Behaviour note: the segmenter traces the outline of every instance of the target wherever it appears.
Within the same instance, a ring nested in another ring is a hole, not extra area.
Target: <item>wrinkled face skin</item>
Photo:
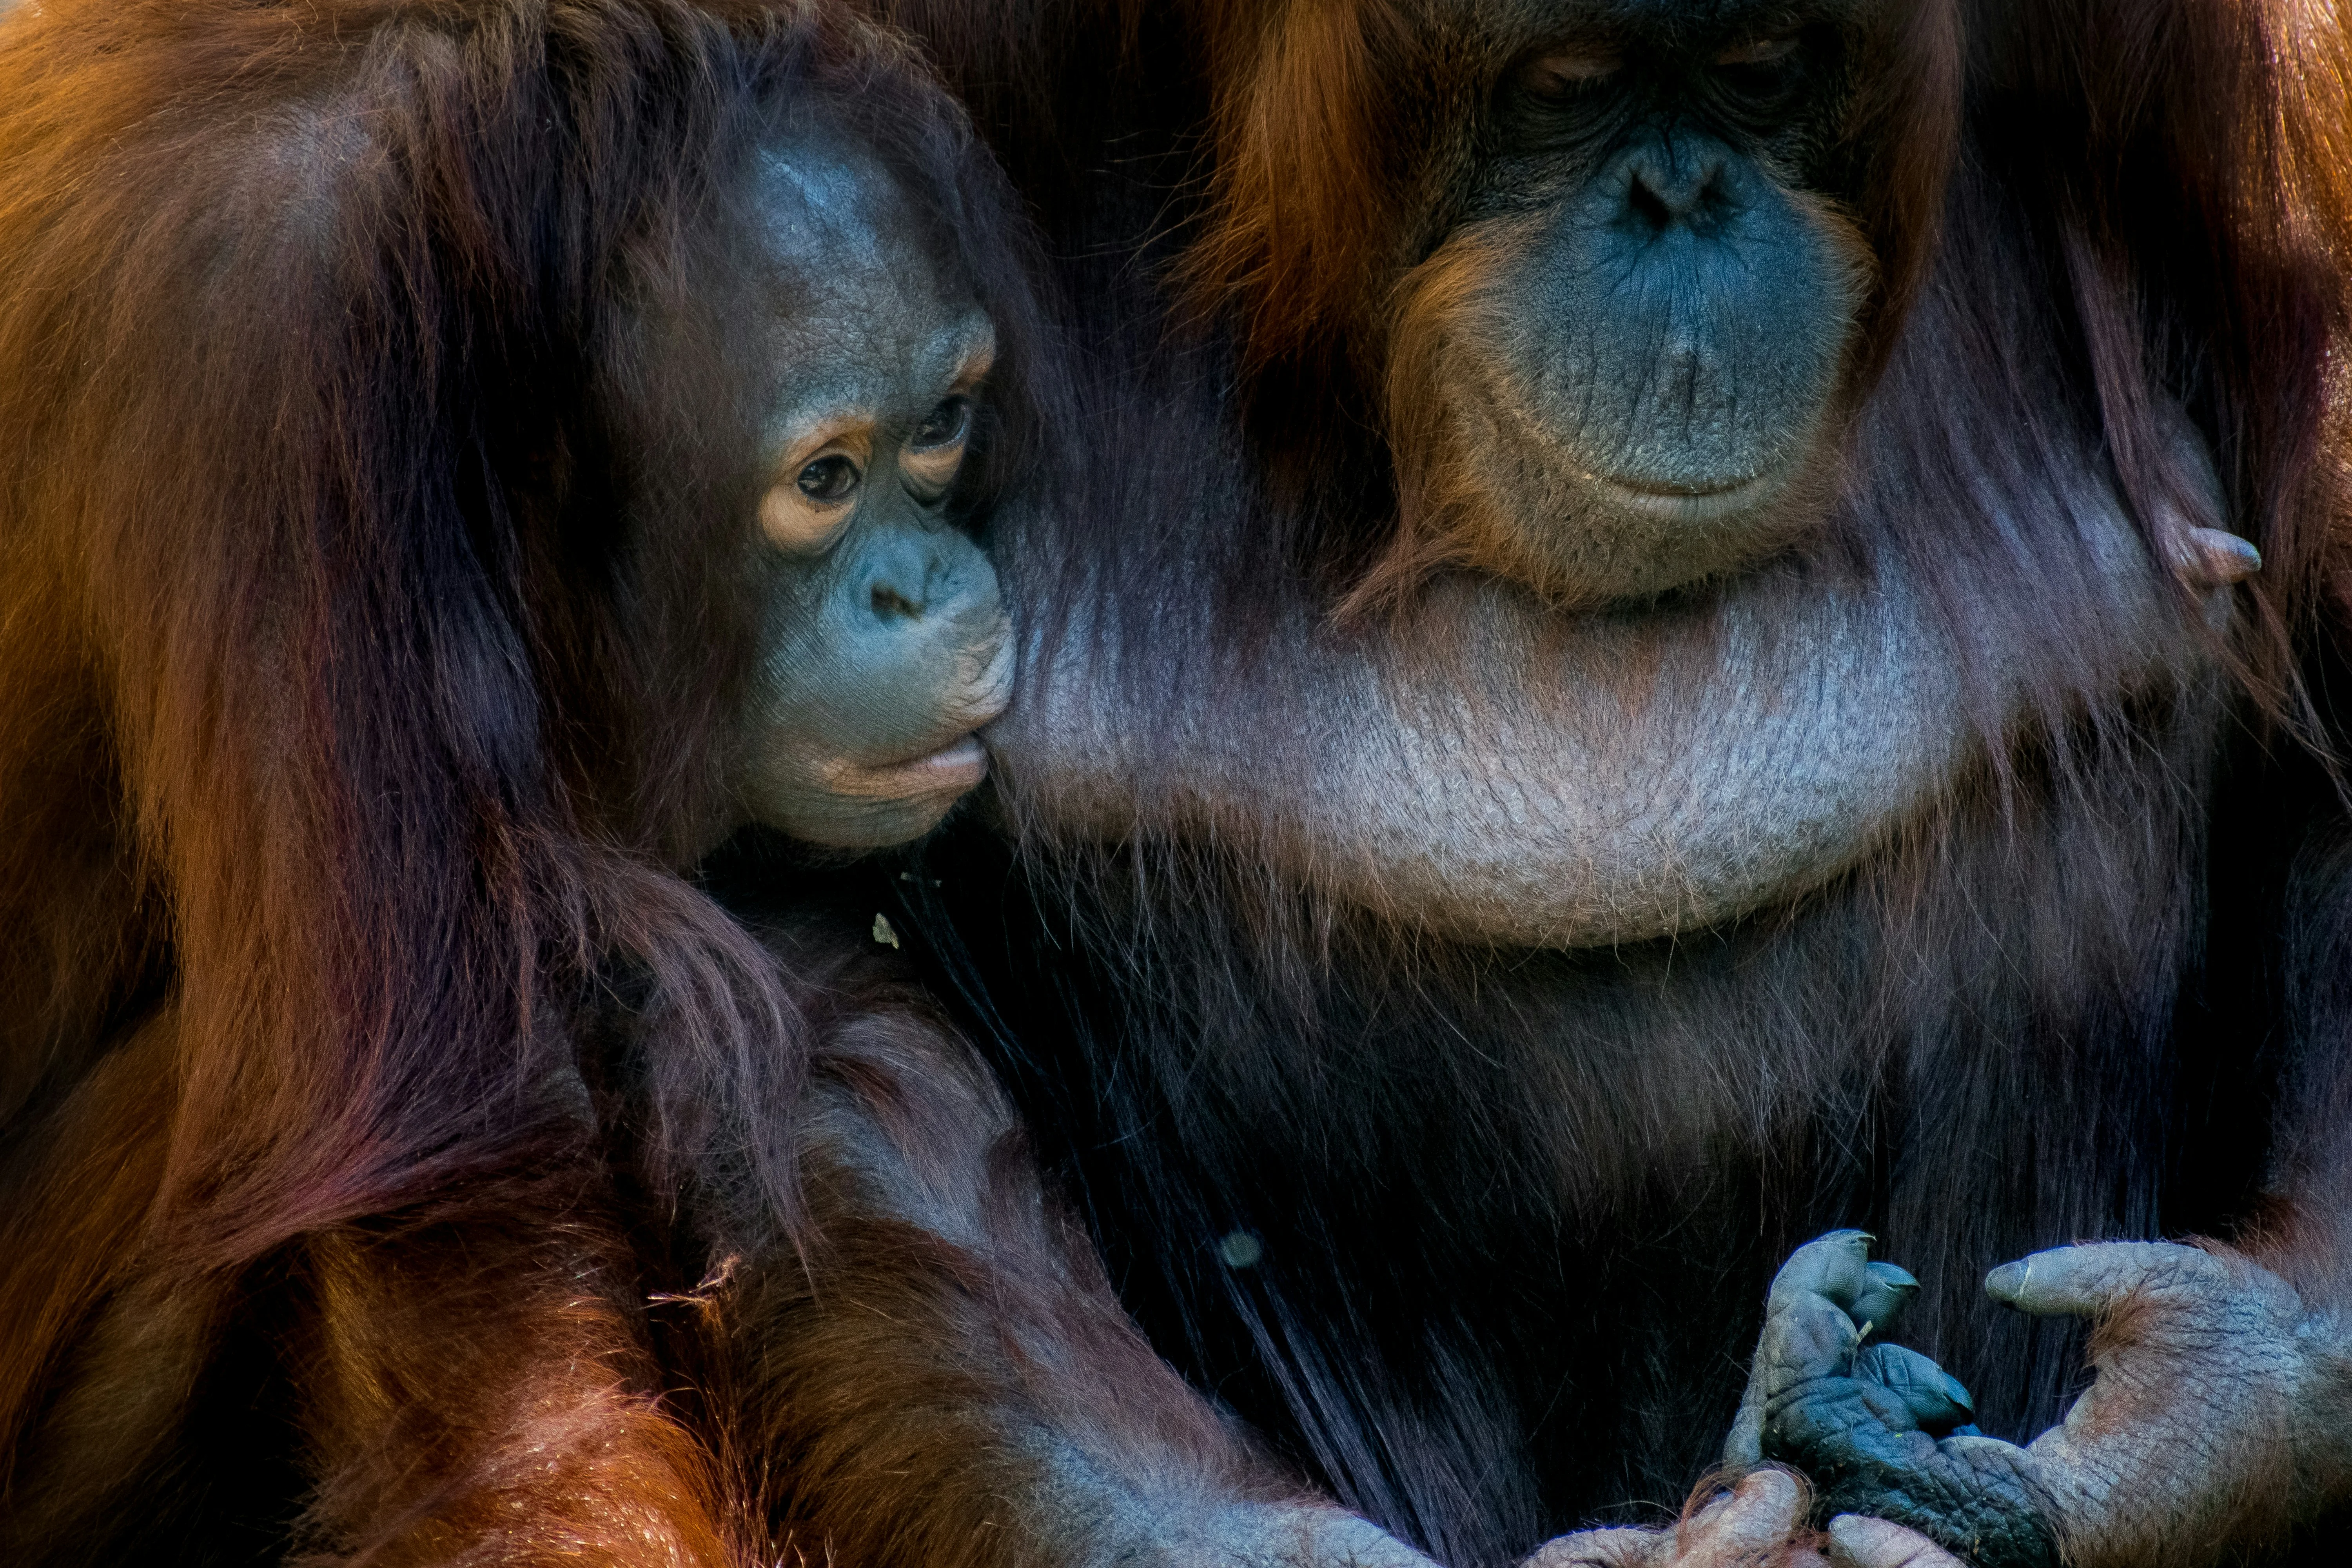
[[[757,523],[773,584],[733,785],[750,818],[810,843],[856,849],[903,842],[926,833],[985,774],[985,755],[973,732],[1004,710],[1013,674],[1011,635],[990,563],[943,515],[947,495],[966,453],[976,395],[993,356],[992,330],[976,306],[941,279],[889,178],[867,158],[818,143],[768,152],[756,173],[759,240],[778,283],[764,361],[775,368],[764,405]]]
[[[1847,102],[1857,0],[1836,0],[1791,16],[1784,7],[1633,4],[1571,7],[1565,24],[1533,29],[1533,42],[1502,75],[1460,221],[1406,282],[1389,380],[1408,500],[1480,566],[1528,582],[1557,601],[1591,603],[1648,595],[1738,567],[1802,534],[1833,480],[1845,380],[1871,277],[1870,250],[1840,206],[1848,195],[1829,153]]]
[[[1924,12],[1900,0],[1416,0],[1399,5],[1411,77],[1365,89],[1378,124],[1420,141],[1396,204],[1412,237],[1367,287],[1381,302],[1382,335],[1349,347],[1381,364],[1400,529],[1371,579],[1401,613],[1360,617],[1307,581],[1235,613],[1221,598],[1227,559],[1254,561],[1252,581],[1295,581],[1256,513],[1264,500],[1224,479],[1253,461],[1209,399],[1164,395],[1168,448],[1192,453],[1198,489],[1160,486],[1122,531],[1001,517],[992,542],[1021,602],[1054,605],[1023,648],[1020,695],[990,737],[1003,791],[1025,831],[1073,842],[1212,844],[1353,907],[1454,940],[1565,949],[1610,946],[1714,929],[1822,888],[1961,800],[1992,747],[2055,711],[2200,684],[2254,552],[2234,534],[2210,452],[2181,410],[2164,410],[2176,485],[2140,531],[2091,441],[1987,399],[1985,351],[1955,371],[1951,346],[1982,342],[1970,277],[1933,258],[1875,384],[1858,374],[1879,305],[1859,220],[1891,247],[1917,237],[1848,189],[1860,159],[1937,160],[1941,121],[1923,120],[1919,146],[1861,145],[1853,107],[1903,60],[1893,35]],[[1330,5],[1275,6],[1235,91],[1253,110],[1220,133],[1265,135],[1251,157],[1297,175],[1247,191],[1274,202],[1335,155],[1276,112],[1321,79],[1287,63],[1324,58]]]

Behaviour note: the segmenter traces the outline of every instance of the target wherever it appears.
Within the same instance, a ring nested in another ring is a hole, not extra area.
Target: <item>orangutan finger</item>
[[[1752,1560],[1784,1542],[1801,1524],[1810,1499],[1805,1487],[1786,1471],[1764,1468],[1744,1477],[1728,1495],[1718,1499],[1675,1531],[1675,1551],[1668,1560],[1677,1568],[1726,1568]]]
[[[1660,1530],[1621,1528],[1580,1531],[1548,1542],[1523,1562],[1522,1568],[1665,1568],[1673,1539],[1671,1532]]]
[[[2143,1290],[2226,1284],[2227,1268],[2221,1261],[2198,1248],[2169,1243],[2103,1243],[2044,1250],[1992,1270],[1986,1279],[1986,1292],[1997,1300],[2034,1315],[2092,1314],[2105,1310],[2125,1296]]]
[[[1919,1533],[1883,1520],[1851,1514],[1840,1514],[1829,1521],[1827,1558],[1832,1568],[1968,1568],[1961,1560]]]
[[[1906,1270],[1888,1262],[1874,1260],[1866,1265],[1868,1280],[1847,1309],[1862,1333],[1883,1332],[1894,1326],[1919,1292],[1919,1281]]]

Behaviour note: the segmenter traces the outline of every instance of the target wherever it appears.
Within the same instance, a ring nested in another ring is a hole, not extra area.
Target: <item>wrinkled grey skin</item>
[[[2238,1509],[2296,1515],[2328,1491],[2352,1447],[2352,1323],[2341,1313],[2309,1310],[2286,1282],[2243,1257],[2168,1243],[2108,1243],[2051,1249],[1994,1270],[1986,1282],[1992,1299],[2026,1312],[2113,1318],[2094,1383],[2059,1425],[2022,1447],[1983,1436],[1964,1424],[1967,1393],[1925,1358],[1893,1346],[1863,1346],[1867,1333],[1888,1326],[1913,1285],[1901,1270],[1867,1260],[1870,1237],[1842,1230],[1799,1248],[1774,1279],[1747,1398],[1725,1454],[1732,1466],[1785,1459],[1812,1477],[1827,1510],[1871,1514],[1922,1531],[1984,1568],[2051,1568],[2061,1560],[2087,1563],[2169,1561],[2226,1540],[2243,1525]]]
[[[927,833],[982,775],[983,753],[945,754],[1003,709],[1012,687],[1012,643],[987,559],[962,535],[907,508],[908,515],[868,524],[774,603],[778,634],[770,646],[754,721],[767,731],[740,789],[757,820],[810,843],[860,848],[904,842]]]
[[[1869,1237],[1855,1230],[1831,1233],[1799,1250],[1777,1275],[1769,1295],[1767,1322],[1747,1398],[1727,1448],[1727,1462],[1748,1466],[1768,1458],[1790,1462],[1811,1479],[1831,1510],[1868,1514],[1915,1528],[1985,1568],[2055,1568],[2057,1547],[2045,1500],[2011,1447],[1959,1428],[1970,1405],[1964,1389],[1918,1356],[1863,1343],[1866,1333],[1891,1326],[1917,1284],[1901,1271],[1867,1261]]]
[[[2086,475],[2066,559],[2084,565],[2101,623],[2065,650],[1972,634],[1938,619],[1898,558],[1883,557],[1874,580],[1755,573],[1704,601],[1640,616],[1580,616],[1564,637],[1553,611],[1513,584],[1468,575],[1434,584],[1424,605],[1444,653],[1442,670],[1410,639],[1349,641],[1297,617],[1248,654],[1254,689],[1315,692],[1311,707],[1264,716],[1223,700],[1224,653],[1207,611],[1184,623],[1163,612],[1159,708],[1139,725],[1129,683],[1039,644],[1024,661],[1021,697],[990,741],[1027,798],[1060,826],[1113,838],[1142,824],[1251,845],[1280,871],[1453,938],[1567,948],[1627,942],[1717,924],[1820,887],[1926,814],[1978,752],[1964,721],[1969,668],[2006,710],[2068,656],[2101,661],[2080,669],[2084,689],[2127,689],[2189,675],[2201,653],[2173,592],[2130,526]],[[1621,679],[1628,667],[1656,669],[1638,696]],[[1057,646],[1087,647],[1083,620]],[[1259,765],[1267,753],[1290,759],[1280,773]]]
[[[828,536],[771,549],[767,638],[740,750],[735,790],[749,817],[810,842],[854,848],[904,842],[929,830],[984,772],[984,754],[968,737],[1003,710],[1013,682],[1013,642],[989,560],[941,515],[945,487],[918,482],[905,468],[905,443],[929,414],[985,370],[992,337],[982,312],[943,279],[915,237],[889,177],[863,153],[806,141],[762,158],[756,199],[765,248],[784,290],[768,331],[777,374],[767,405],[764,458],[778,490],[793,485],[797,448],[828,421],[854,424],[866,471],[845,517]]]
[[[1740,488],[1801,459],[1820,435],[1863,294],[1862,280],[1796,198],[1714,137],[1686,132],[1644,137],[1621,152],[1553,219],[1551,235],[1522,274],[1497,280],[1520,303],[1522,319],[1554,324],[1549,334],[1523,331],[1499,364],[1535,405],[1547,408],[1563,455],[1591,473],[1643,493],[1703,495]],[[1692,570],[1658,564],[1680,578]]]
[[[1430,274],[1475,279],[1471,288],[1431,291],[1446,301],[1427,326],[1444,403],[1443,444],[1475,469],[1486,531],[1511,539],[1556,592],[1582,601],[1652,594],[1737,567],[1818,523],[1819,475],[1864,283],[1821,216],[1714,138],[1681,131],[1643,138],[1622,151],[1559,206],[1464,226],[1428,265]]]

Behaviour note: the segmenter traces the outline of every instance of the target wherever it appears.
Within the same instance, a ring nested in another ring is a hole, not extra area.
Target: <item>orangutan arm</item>
[[[1141,1338],[1115,1300],[1084,1233],[1048,1202],[1013,1116],[984,1070],[961,1044],[921,1019],[877,1011],[840,1032],[808,1097],[803,1141],[814,1244],[738,1269],[716,1308],[730,1320],[738,1438],[788,1475],[778,1487],[780,1522],[793,1539],[845,1563],[982,1568],[1015,1564],[1358,1564],[1364,1568],[1426,1568],[1426,1559],[1328,1501],[1308,1499],[1248,1449]]]
[[[2206,1563],[2284,1546],[2289,1528],[2352,1504],[2352,844],[2338,842],[2308,854],[2293,906],[2309,913],[2284,944],[2291,1062],[2278,1099],[2267,1203],[2255,1219],[2222,1242],[2116,1244],[2052,1249],[1996,1269],[1986,1284],[1995,1299],[2029,1312],[2092,1318],[2095,1381],[2061,1423],[2029,1445],[2027,1476],[2042,1489],[2067,1561],[2083,1568]]]
[[[169,1137],[176,1016],[163,1007],[126,1032],[37,1124],[9,1126],[10,1148],[0,1172],[0,1561],[40,1563],[58,1542],[103,1540],[91,1521],[122,1513],[124,1495],[152,1466],[180,1424],[224,1304],[221,1286],[199,1280],[171,1287],[141,1269],[141,1225],[153,1200]]]
[[[2289,1071],[2278,1098],[2266,1204],[2254,1220],[2223,1240],[2091,1245],[2051,1249],[1994,1269],[1986,1286],[1995,1300],[2031,1313],[2090,1318],[2095,1380],[2059,1424],[2026,1447],[2019,1471],[2041,1499],[2066,1562],[2079,1568],[2163,1568],[2234,1560],[2285,1546],[2291,1528],[2352,1505],[2352,845],[2338,841],[2306,856],[2292,907],[2307,912],[2302,925],[2284,934]]]
[[[2323,913],[2283,943],[2294,1063],[2281,1093],[2266,1211],[2226,1243],[2119,1242],[2053,1248],[1996,1268],[1986,1283],[1994,1300],[2032,1313],[2091,1318],[2094,1382],[2060,1424],[2021,1448],[1977,1436],[1937,1436],[1856,1365],[1853,1311],[1834,1279],[1796,1289],[1809,1247],[1776,1284],[1758,1365],[1766,1453],[1793,1458],[1845,1492],[1841,1505],[1904,1520],[1965,1549],[1979,1532],[2017,1535],[2021,1549],[1971,1552],[1981,1563],[2070,1563],[2081,1568],[2200,1565],[2282,1546],[2289,1528],[2352,1504],[2352,924],[2336,916],[2352,890],[2352,846],[2339,845],[2310,855],[2295,907]]]
[[[346,1226],[302,1243],[300,1269],[310,1308],[302,1339],[289,1349],[318,1487],[302,1526],[303,1542],[326,1560],[361,1559],[371,1564],[470,1564],[708,1568],[769,1561],[728,1500],[712,1456],[662,1405],[659,1374],[646,1344],[634,1268],[624,1246],[597,1226],[593,1185],[585,1172],[470,1184],[462,1212],[421,1222]]]

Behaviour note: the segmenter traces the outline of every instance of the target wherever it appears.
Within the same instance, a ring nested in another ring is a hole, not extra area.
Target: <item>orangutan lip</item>
[[[896,798],[963,792],[976,786],[987,775],[987,752],[976,734],[968,734],[935,752],[898,763],[879,765],[867,771],[867,785],[875,795]]]
[[[1613,494],[1628,510],[1665,521],[1698,522],[1737,514],[1753,508],[1780,487],[1786,469],[1775,469],[1715,488],[1676,486],[1593,475],[1594,484]]]
[[[1696,499],[1718,496],[1750,488],[1761,482],[1761,476],[1750,476],[1719,485],[1680,485],[1665,483],[1653,483],[1622,479],[1602,481],[1638,495],[1672,499]]]

